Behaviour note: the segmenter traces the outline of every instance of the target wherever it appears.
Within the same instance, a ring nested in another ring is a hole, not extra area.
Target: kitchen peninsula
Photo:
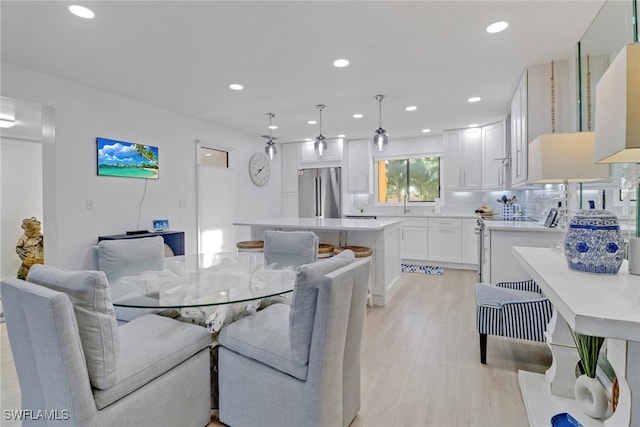
[[[399,285],[401,259],[400,258],[400,229],[401,221],[393,219],[350,219],[328,218],[297,218],[293,217],[243,221],[234,222],[233,226],[250,226],[252,239],[262,239],[265,230],[297,231],[314,231],[318,236],[321,243],[330,244],[336,246],[366,246],[373,250],[371,261],[370,286],[372,293],[372,301],[374,305],[385,306]]]

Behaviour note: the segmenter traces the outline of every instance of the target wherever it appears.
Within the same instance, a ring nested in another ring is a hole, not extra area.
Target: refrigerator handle
[[[318,194],[319,190],[318,185],[318,177],[314,177],[314,199],[315,197],[314,204],[314,213],[315,217],[318,217]]]
[[[320,217],[324,214],[322,203],[322,177],[318,177],[318,189],[317,193],[318,201],[317,205],[318,207],[318,215],[316,216]]]

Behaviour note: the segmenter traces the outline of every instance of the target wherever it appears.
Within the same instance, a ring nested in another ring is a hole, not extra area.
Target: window
[[[204,147],[200,146],[199,151],[200,165],[205,166],[211,166],[221,168],[229,168],[229,161],[228,152],[223,150],[216,149]]]
[[[409,202],[431,202],[440,197],[440,157],[421,157],[415,158],[392,160],[377,160],[378,176],[378,203],[402,203],[406,194],[409,194]]]

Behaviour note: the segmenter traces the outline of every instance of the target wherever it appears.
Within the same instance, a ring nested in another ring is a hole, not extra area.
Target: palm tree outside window
[[[433,202],[440,197],[440,157],[418,157],[418,158],[377,160],[378,174],[378,203],[402,203],[407,193],[409,202]]]

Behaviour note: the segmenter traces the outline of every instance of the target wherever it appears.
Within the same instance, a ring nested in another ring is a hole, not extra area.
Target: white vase
[[[588,377],[587,375],[581,375],[576,379],[574,391],[575,391],[575,398],[585,414],[593,418],[603,418],[607,412],[608,406],[608,400],[606,392],[604,388],[597,379]]]

